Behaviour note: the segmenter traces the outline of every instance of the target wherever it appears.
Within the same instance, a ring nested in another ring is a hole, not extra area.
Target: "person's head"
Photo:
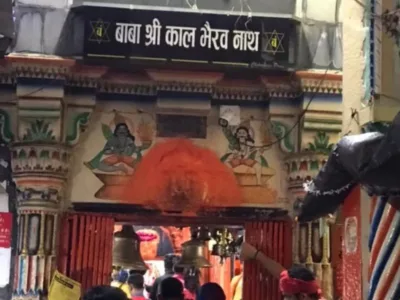
[[[174,270],[173,269],[174,265],[178,262],[180,257],[179,256],[172,253],[164,256],[164,263],[165,273],[169,274],[173,273]]]
[[[114,268],[112,272],[112,275],[111,276],[113,281],[117,281],[118,279],[119,273],[119,269]]]
[[[184,300],[183,287],[182,283],[177,279],[172,277],[168,277],[164,279],[163,279],[160,284],[158,288],[158,291],[157,300]]]
[[[127,300],[127,295],[120,289],[114,287],[108,286],[97,286],[88,290],[84,295],[82,299],[85,300]]]
[[[126,123],[119,123],[115,126],[114,133],[113,131],[114,136],[119,137],[129,137],[134,138],[131,134],[128,127]]]
[[[147,271],[148,270],[135,270],[131,269],[130,271],[129,269],[129,275],[139,274],[143,276],[144,276]]]
[[[280,279],[280,289],[282,293],[285,300],[315,300],[320,299],[321,295],[321,291],[315,277],[314,273],[307,268],[302,266],[292,266],[289,270],[282,272]]]
[[[219,284],[213,282],[209,282],[201,286],[198,295],[197,300],[226,300],[226,297],[224,292],[220,285],[217,285]]]
[[[236,129],[235,134],[236,139],[241,142],[254,142],[253,138],[251,136],[250,132],[248,128],[244,126],[241,126]]]
[[[122,283],[126,283],[127,280],[129,276],[128,272],[124,270],[120,270],[118,275],[117,277],[117,281]]]
[[[176,263],[173,267],[173,269],[174,273],[178,274],[182,274],[183,276],[185,269],[185,268],[177,264]]]
[[[142,275],[138,274],[132,274],[134,275],[130,275],[128,279],[128,283],[130,287],[133,292],[142,291],[143,291],[144,287],[144,279]]]

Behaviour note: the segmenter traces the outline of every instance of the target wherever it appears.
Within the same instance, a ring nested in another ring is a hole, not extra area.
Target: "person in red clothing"
[[[317,282],[314,274],[308,268],[301,266],[294,266],[287,270],[281,265],[279,263],[268,257],[254,247],[244,241],[241,246],[241,259],[246,260],[255,260],[260,263],[263,268],[268,271],[271,275],[279,280],[279,286],[284,300],[323,300],[322,292]]]
[[[142,275],[138,274],[133,274],[128,278],[128,282],[129,286],[131,289],[132,300],[146,300],[146,298],[144,296],[144,279]]]
[[[183,292],[184,296],[184,300],[195,300],[195,296],[194,293],[190,292],[185,286],[184,272],[185,270],[184,268],[176,265],[174,265],[174,273],[173,277],[179,280],[184,288]]]

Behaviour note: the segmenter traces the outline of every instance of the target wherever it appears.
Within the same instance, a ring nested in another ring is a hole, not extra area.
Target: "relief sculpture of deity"
[[[226,154],[222,159],[227,164],[234,169],[242,166],[246,166],[253,169],[255,173],[257,185],[262,185],[261,176],[263,167],[268,167],[268,163],[266,159],[262,154],[265,148],[259,149],[256,148],[254,139],[250,129],[244,126],[240,126],[235,129],[228,127],[222,129],[225,136],[229,142],[229,148],[231,152]]]
[[[142,152],[150,147],[151,143],[145,143],[139,147],[135,143],[135,138],[131,133],[126,123],[118,123],[115,127],[114,132],[109,136],[103,149],[89,162],[86,164],[92,169],[97,169],[104,172],[115,172],[119,171],[125,174],[130,174],[133,172],[135,165],[142,158]]]
[[[251,124],[250,120],[246,120],[237,126],[221,126],[221,130],[228,142],[227,150],[220,160],[231,168],[236,176],[239,183],[243,188],[244,194],[254,194],[251,198],[262,197],[265,199],[266,193],[271,199],[276,197],[276,191],[271,188],[268,181],[275,175],[275,170],[270,167],[266,154],[270,148],[269,132],[263,122],[260,127],[259,134],[261,141],[256,141],[256,137],[255,130]],[[256,202],[261,200],[251,200]]]
[[[153,126],[151,118],[126,116],[116,113],[114,118],[110,124],[102,124],[102,131],[105,142],[104,147],[89,161],[84,163],[94,174],[97,177],[103,182],[104,186],[96,193],[96,197],[102,199],[107,199],[118,200],[119,193],[125,184],[131,174],[135,171],[135,167],[143,156],[144,151],[150,148],[153,142]],[[136,136],[134,135],[136,126]]]

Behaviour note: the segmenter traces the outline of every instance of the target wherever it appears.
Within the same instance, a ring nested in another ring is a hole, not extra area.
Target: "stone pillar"
[[[18,234],[18,245],[15,270],[13,299],[42,299],[48,293],[48,287],[57,264],[58,237],[60,218],[68,203],[66,196],[69,170],[73,148],[78,142],[80,133],[88,123],[90,114],[94,106],[94,93],[89,97],[65,97],[64,91],[73,73],[75,61],[55,58],[8,57],[16,76],[16,105],[11,118],[15,120],[16,130],[15,139],[12,145],[12,161],[13,175],[17,186]]]
[[[315,273],[321,284],[326,299],[333,299],[333,279],[330,254],[331,252],[331,241],[330,239],[332,219],[324,218],[317,221],[304,224],[294,223],[294,240],[293,259],[295,264],[302,264],[308,267]],[[299,204],[303,199],[305,195],[303,184],[314,177],[326,162],[328,155],[322,154],[307,152],[291,154],[286,160],[286,167],[289,172],[288,181],[288,188],[290,193],[295,200],[293,209],[296,210]]]
[[[297,72],[296,76],[300,79],[303,92],[297,114],[301,119],[295,127],[297,135],[297,150],[286,156],[285,165],[288,172],[288,191],[293,205],[292,210],[296,210],[305,196],[304,183],[313,179],[324,165],[335,144],[339,138],[339,134],[342,128],[342,78],[340,74],[304,72]],[[311,269],[319,279],[326,299],[333,299],[333,278],[331,262],[331,233],[333,220],[324,218],[319,220],[305,224],[294,224],[294,241],[293,258],[295,263],[303,264]]]

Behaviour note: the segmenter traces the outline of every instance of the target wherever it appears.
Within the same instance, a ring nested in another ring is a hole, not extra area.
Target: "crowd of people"
[[[153,300],[228,300],[222,288],[217,283],[209,282],[194,290],[187,285],[183,273],[183,269],[176,265],[177,257],[172,254],[166,256],[164,261],[165,267],[165,274],[157,278],[151,287],[145,285],[143,275],[137,272],[131,272],[131,274],[123,270],[116,274],[110,286],[100,286],[94,287],[87,291],[82,300],[144,300],[148,299]],[[310,270],[302,266],[295,266],[287,270],[277,262],[271,259],[248,243],[243,243],[241,249],[241,256],[242,260],[254,260],[261,264],[262,267],[273,276],[279,280],[279,286],[284,300],[323,300],[321,291],[314,275]],[[234,296],[235,300],[253,300]],[[149,291],[149,297],[145,297],[145,290]]]
[[[217,283],[207,283],[200,287],[197,281],[190,280],[197,277],[188,278],[185,274],[185,268],[177,264],[180,257],[174,254],[169,254],[164,257],[164,264],[165,274],[155,279],[151,286],[145,284],[144,276],[143,272],[131,270],[129,273],[125,270],[121,269],[113,273],[113,279],[110,286],[96,287],[88,291],[84,299],[91,300],[104,300],[113,299],[117,300],[121,299],[144,300],[202,300],[200,299],[227,300],[223,290]],[[107,298],[111,296],[114,298]]]

